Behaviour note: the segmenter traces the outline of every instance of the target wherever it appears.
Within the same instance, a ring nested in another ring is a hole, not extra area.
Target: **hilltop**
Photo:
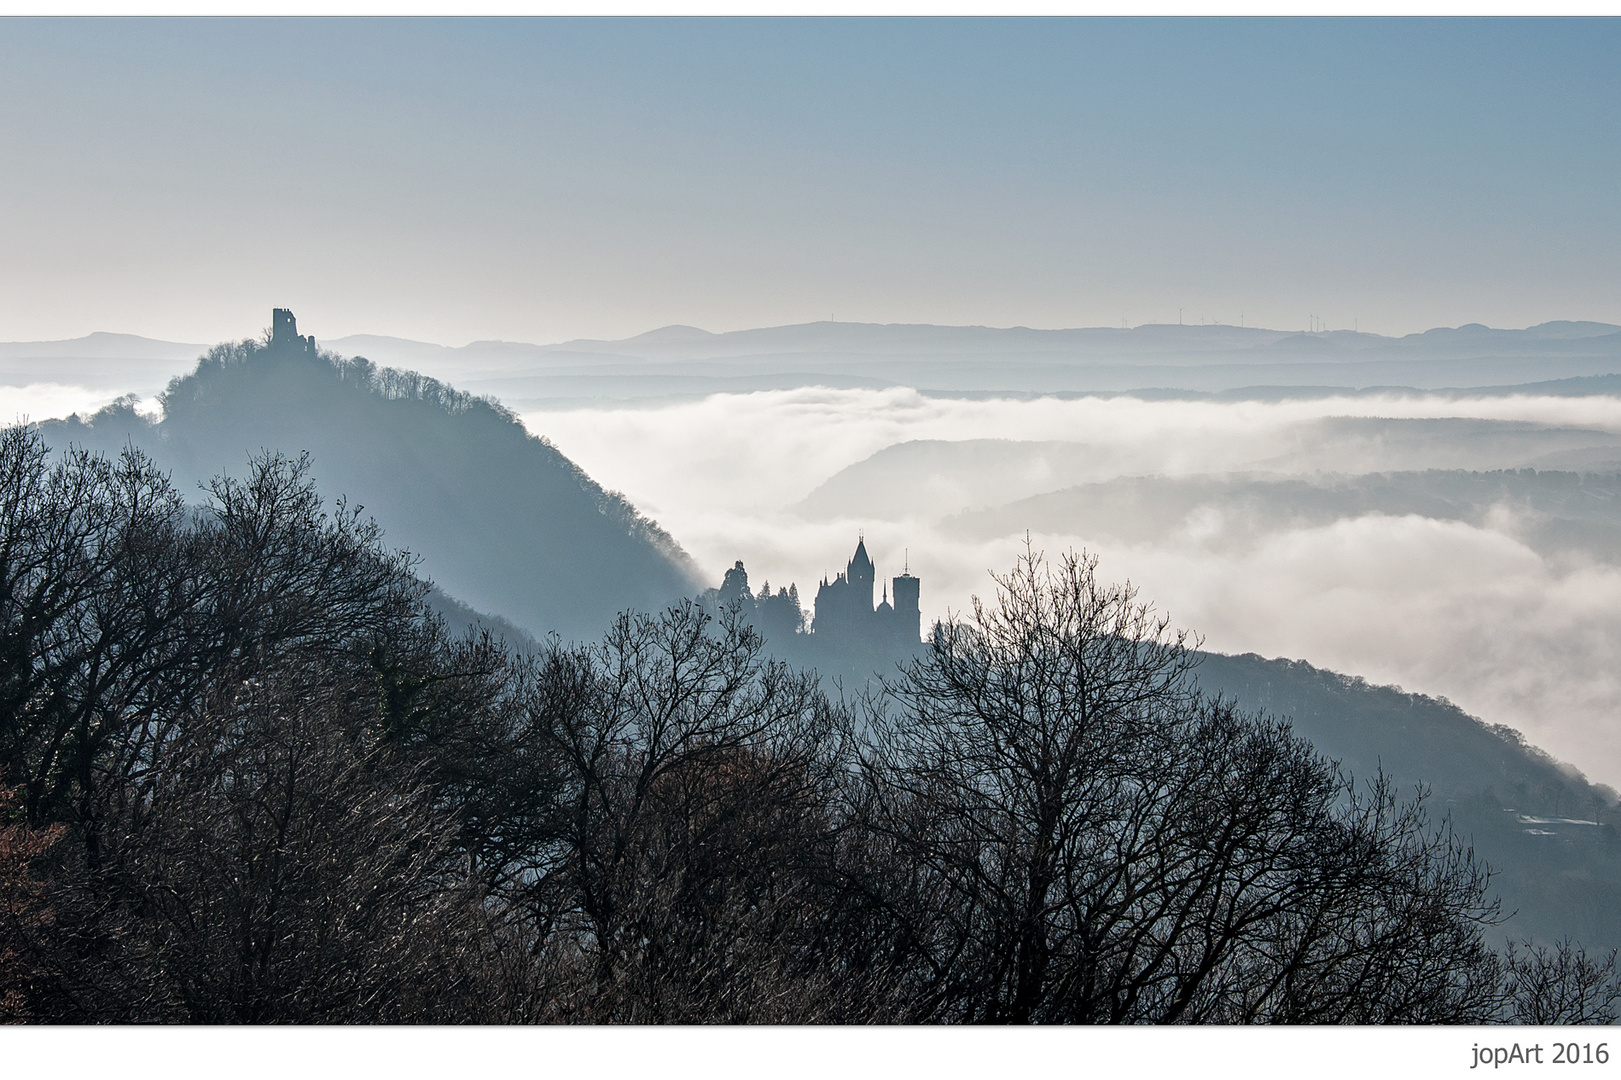
[[[388,542],[421,556],[421,572],[438,586],[431,603],[454,624],[491,627],[520,649],[548,633],[593,638],[620,609],[655,609],[706,585],[675,540],[542,439],[530,436],[507,409],[420,374],[382,368],[365,358],[344,359],[297,335],[290,321],[278,337],[215,347],[163,392],[161,422],[142,417],[127,399],[92,416],[42,424],[48,441],[115,453],[128,442],[147,450],[188,491],[219,471],[241,473],[250,454],[265,450],[310,454],[313,474],[327,497],[345,496],[383,524]],[[1568,934],[1601,949],[1621,943],[1621,845],[1615,835],[1616,793],[1582,778],[1506,729],[1490,727],[1446,702],[1318,669],[1303,662],[1210,654],[1198,672],[1205,687],[1293,721],[1295,731],[1360,778],[1382,768],[1408,793],[1427,786],[1433,803],[1497,871],[1496,888],[1512,918],[1499,933],[1550,942]],[[965,458],[943,472],[971,479],[966,465],[984,465],[983,496],[965,488],[962,501],[1027,498],[1032,512],[1104,514],[1119,502],[1159,506],[1172,518],[1217,495],[1266,519],[1338,512],[1344,506],[1467,517],[1505,491],[1543,514],[1549,545],[1613,532],[1614,478],[1434,470],[1369,477],[1126,478],[1031,496],[1018,485],[1086,466],[1091,450],[1079,444],[978,441],[968,444],[911,443],[893,447],[831,479],[802,509],[813,518],[818,500],[845,504],[860,494],[834,489],[923,484],[952,453]],[[1476,422],[1479,437],[1514,457],[1598,452],[1601,432]],[[1314,445],[1371,439],[1391,453],[1431,439],[1436,422],[1346,420],[1312,430]],[[811,664],[857,691],[872,657],[847,655],[828,643],[772,631],[767,645],[789,660]],[[648,346],[686,349],[720,336],[674,329]],[[955,518],[953,528],[972,530],[983,514]]]
[[[606,491],[546,440],[531,436],[507,409],[418,374],[379,368],[364,358],[343,359],[294,334],[265,342],[246,341],[214,348],[162,394],[163,419],[156,423],[138,414],[126,399],[93,415],[42,424],[48,442],[59,448],[70,443],[112,454],[129,442],[148,452],[188,492],[219,472],[241,473],[250,455],[267,450],[294,456],[307,451],[321,492],[346,498],[385,525],[389,542],[421,557],[421,572],[458,600],[503,619],[534,635],[595,636],[621,609],[656,607],[701,588],[693,562],[673,539],[616,493]]]

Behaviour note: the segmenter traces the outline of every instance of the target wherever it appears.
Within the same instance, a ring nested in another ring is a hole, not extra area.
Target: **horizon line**
[[[1441,331],[1474,329],[1515,334],[1555,325],[1589,325],[1621,332],[1621,325],[1594,319],[1560,318],[1519,327],[1496,327],[1473,321],[1451,326],[1439,325],[1401,335],[1390,335],[1350,328],[1318,329],[1285,329],[1218,322],[1193,323],[1147,322],[1124,327],[1099,325],[1087,326],[1035,327],[1022,324],[999,326],[977,323],[877,322],[832,319],[735,328],[723,331],[712,331],[689,324],[670,323],[621,338],[579,337],[550,342],[519,341],[500,338],[476,338],[457,346],[394,334],[359,331],[318,340],[325,342],[341,342],[357,338],[384,339],[456,351],[482,346],[516,346],[540,349],[556,349],[574,345],[625,344],[668,331],[691,331],[716,339],[739,334],[829,326],[985,331],[1001,333],[1022,332],[1040,334],[1088,333],[1129,333],[1146,329],[1172,329],[1197,332],[1220,330],[1319,338],[1342,336],[1399,341]],[[227,342],[256,339],[258,332],[208,343],[182,341],[114,330],[96,330],[74,337],[0,341],[0,346],[61,345],[102,337],[124,337],[150,343],[208,349]]]

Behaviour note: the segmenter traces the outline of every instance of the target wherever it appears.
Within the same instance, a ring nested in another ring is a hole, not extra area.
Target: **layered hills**
[[[1405,490],[1443,482],[1437,473],[1518,470],[1599,473],[1621,472],[1621,436],[1603,429],[1476,418],[1311,417],[1252,441],[1241,433],[1231,435],[1196,463],[1200,469],[1167,476],[1162,455],[1119,443],[993,439],[915,440],[893,444],[839,471],[812,490],[795,509],[809,520],[934,518],[968,509],[977,535],[1001,535],[1026,530],[1092,529],[1095,522],[1137,531],[1162,527],[1173,503],[1184,517],[1195,505],[1227,505],[1243,488],[1324,504],[1328,492],[1375,485],[1390,487],[1389,479],[1357,480],[1370,474],[1413,473],[1430,476],[1400,481]],[[1448,519],[1458,517],[1436,501],[1424,504],[1358,496],[1343,500],[1341,517],[1365,512],[1422,513],[1434,505]],[[1483,507],[1500,500],[1501,484],[1460,487],[1472,505]],[[1568,513],[1601,512],[1610,503],[1570,505]],[[1549,476],[1538,489],[1560,490],[1571,481]],[[1113,493],[1130,490],[1137,502],[1122,506]],[[1155,501],[1159,492],[1174,493],[1162,509]],[[1288,479],[1294,486],[1255,487]],[[1059,506],[1074,507],[1067,517],[1056,514]]]
[[[163,391],[161,420],[143,417],[129,398],[90,416],[42,424],[48,442],[114,453],[131,443],[148,452],[188,492],[219,472],[241,472],[252,453],[309,454],[311,471],[325,495],[346,497],[383,525],[389,543],[421,556],[421,571],[443,590],[436,601],[452,621],[493,626],[515,643],[525,635],[596,636],[619,610],[656,608],[708,585],[675,540],[542,439],[531,436],[506,408],[428,377],[336,355],[295,338],[219,346]],[[1019,527],[1136,537],[1132,530],[1161,531],[1216,503],[1259,527],[1355,514],[1417,514],[1471,522],[1504,503],[1524,508],[1526,541],[1540,549],[1616,555],[1621,489],[1615,476],[1478,471],[1482,462],[1503,468],[1533,460],[1569,467],[1621,454],[1612,433],[1598,429],[1476,420],[1398,420],[1352,417],[1305,422],[1296,441],[1318,469],[1355,464],[1379,474],[1126,476],[1108,448],[1077,442],[915,442],[895,445],[831,478],[799,508],[809,520],[860,512],[940,519],[942,534],[995,541],[1015,518]],[[1497,871],[1496,887],[1510,918],[1499,933],[1549,942],[1568,935],[1600,949],[1621,946],[1621,857],[1615,793],[1528,745],[1515,732],[1474,719],[1446,701],[1373,685],[1296,661],[1210,654],[1198,670],[1204,687],[1292,721],[1296,731],[1361,779],[1383,770],[1408,793],[1428,788],[1432,803]],[[700,331],[665,331],[639,344],[655,364],[683,365],[695,349],[735,353],[773,343],[765,332],[728,344]],[[825,642],[782,640],[792,627],[768,631],[782,655],[842,671],[856,661]],[[1547,328],[1533,343],[1550,356],[1572,341],[1599,353],[1610,327]],[[1461,332],[1413,347],[1437,352],[1497,338]],[[1256,330],[1223,338],[1258,350],[1288,339]],[[783,339],[820,348],[816,332]],[[1437,455],[1446,447],[1465,455],[1455,463]],[[574,342],[575,358],[597,346]]]
[[[674,540],[617,494],[605,490],[547,441],[531,436],[505,408],[419,375],[378,368],[366,359],[343,359],[295,339],[269,343],[248,341],[214,348],[162,394],[163,417],[156,423],[138,414],[129,398],[95,414],[41,425],[52,446],[75,444],[110,454],[134,444],[172,472],[179,488],[194,491],[212,475],[241,472],[251,455],[267,451],[293,456],[308,452],[312,474],[326,495],[347,498],[385,526],[389,543],[421,557],[420,571],[453,597],[535,635],[595,636],[623,609],[656,607],[701,588],[695,566]]]
[[[464,389],[495,396],[519,409],[531,402],[581,398],[640,398],[823,385],[850,387],[903,385],[934,392],[1115,392],[1148,388],[1210,394],[1255,387],[1406,387],[1423,389],[1493,387],[1598,377],[1621,371],[1621,327],[1605,323],[1564,320],[1512,331],[1473,324],[1398,336],[1343,330],[1309,332],[1220,325],[1145,324],[1138,327],[1049,329],[827,322],[716,332],[675,325],[620,340],[582,339],[550,344],[482,340],[454,347],[378,335],[354,335],[327,342],[335,351],[453,381]],[[159,386],[199,347],[120,334],[95,334],[67,341],[0,343],[0,379],[19,386],[30,380],[112,386],[144,393]]]
[[[1347,330],[1312,333],[1219,325],[1054,329],[826,322],[713,333],[677,325],[619,341],[577,340],[544,347],[482,341],[454,350],[367,339],[368,353],[418,364],[453,364],[476,373],[477,385],[513,403],[583,397],[633,398],[820,385],[855,387],[898,385],[945,393],[1029,392],[1115,392],[1144,388],[1216,393],[1244,387],[1352,387],[1395,386],[1428,389],[1491,386],[1607,375],[1621,369],[1621,327],[1595,322],[1554,322],[1516,331],[1472,325],[1393,337]]]
[[[1544,556],[1621,563],[1621,461],[1613,461],[1606,471],[1432,469],[1357,475],[1250,475],[1121,477],[1035,496],[990,510],[962,513],[945,524],[949,533],[982,540],[1007,535],[1010,520],[1036,532],[1086,535],[1123,543],[1141,542],[1172,533],[1197,519],[1204,523],[1206,542],[1215,548],[1249,545],[1278,530],[1319,527],[1366,515],[1412,516],[1493,528]]]

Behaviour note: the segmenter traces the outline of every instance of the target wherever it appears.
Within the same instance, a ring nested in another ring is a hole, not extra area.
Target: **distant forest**
[[[677,542],[615,492],[606,491],[550,443],[530,435],[513,414],[495,402],[468,395],[430,378],[304,347],[292,341],[244,341],[217,346],[164,391],[162,421],[148,421],[125,399],[91,416],[41,424],[54,448],[74,446],[116,456],[126,445],[140,448],[167,469],[183,493],[193,497],[223,470],[239,477],[250,455],[277,450],[309,454],[308,467],[323,489],[359,501],[369,516],[388,523],[390,542],[423,559],[436,585],[459,601],[534,632],[593,639],[607,629],[620,609],[654,609],[703,588],[697,569]]]
[[[1084,557],[1025,554],[970,613],[941,624],[908,667],[864,693],[830,698],[814,675],[772,659],[737,603],[621,613],[595,642],[509,643],[486,630],[452,634],[413,565],[357,507],[324,502],[303,459],[260,453],[240,475],[216,477],[194,506],[140,449],[50,451],[40,430],[18,426],[0,434],[0,1009],[8,1020],[69,1022],[1610,1023],[1621,995],[1615,959],[1568,942],[1493,947],[1489,934],[1502,918],[1484,866],[1459,836],[1379,772],[1352,780],[1282,722],[1199,690],[1192,642]]]

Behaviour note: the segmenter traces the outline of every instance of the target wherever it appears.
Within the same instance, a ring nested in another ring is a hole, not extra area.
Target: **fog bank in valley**
[[[558,383],[589,398],[536,400],[529,382],[495,383],[468,369],[469,384],[513,402],[531,432],[548,438],[594,480],[621,492],[692,554],[710,583],[741,558],[754,585],[797,583],[809,609],[819,577],[842,569],[861,530],[883,580],[907,565],[922,578],[926,619],[964,608],[991,585],[986,571],[1010,566],[1026,536],[1049,553],[1080,547],[1099,553],[1106,576],[1131,579],[1179,624],[1200,631],[1211,649],[1289,657],[1452,699],[1489,722],[1509,724],[1598,780],[1621,785],[1621,515],[1614,478],[1621,473],[1621,405],[1608,376],[1519,392],[1286,390],[1089,396],[927,392],[900,386],[833,389],[817,385],[698,395],[699,377],[663,390],[628,370],[625,393],[684,395],[619,401],[597,365],[589,379]],[[98,334],[77,341],[0,347],[0,403],[7,421],[92,413],[122,395],[144,415],[162,416],[156,394],[193,346]],[[494,612],[502,605],[464,581],[458,596]],[[423,546],[402,518],[390,526],[395,542]],[[1532,467],[1537,474],[1492,475]]]
[[[903,559],[922,578],[925,618],[961,609],[991,586],[986,569],[1010,567],[1026,536],[1051,554],[1073,546],[1098,553],[1106,577],[1129,578],[1178,624],[1198,630],[1212,650],[1289,656],[1452,700],[1491,723],[1507,723],[1598,781],[1621,784],[1621,563],[1614,485],[1548,474],[1554,467],[1621,472],[1621,399],[1613,397],[1401,395],[1258,401],[933,397],[905,389],[839,390],[804,388],[637,407],[563,408],[523,413],[524,423],[671,531],[712,577],[742,558],[753,582],[798,583],[808,601],[821,574],[841,569],[860,529],[883,577],[900,571]],[[1511,483],[1467,473],[1529,466],[1543,471]]]

